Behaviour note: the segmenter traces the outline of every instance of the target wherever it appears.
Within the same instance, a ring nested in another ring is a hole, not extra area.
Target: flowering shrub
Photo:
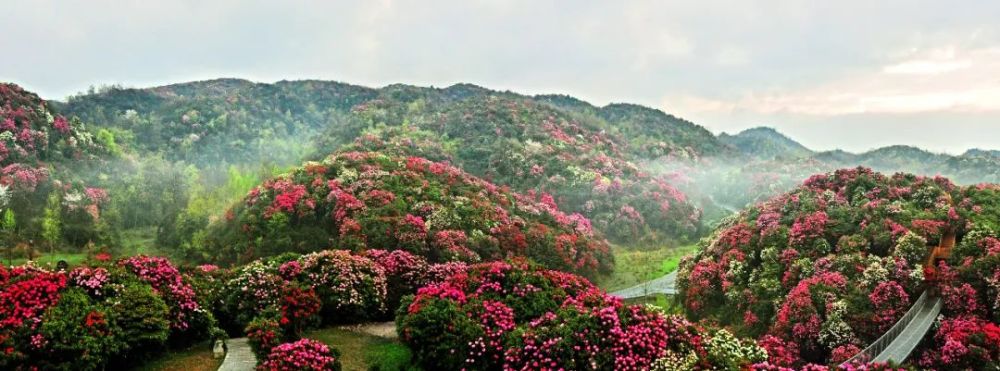
[[[392,315],[395,308],[398,308],[403,296],[415,293],[417,289],[428,282],[428,271],[431,267],[424,258],[402,250],[389,251],[385,250],[368,250],[363,255],[375,262],[385,273],[387,282],[386,301],[387,314]]]
[[[284,287],[280,304],[280,310],[281,316],[279,323],[286,328],[288,333],[297,335],[301,334],[302,330],[317,320],[317,315],[321,306],[321,302],[312,288],[304,289],[292,284],[289,284]]]
[[[592,233],[589,220],[579,215],[565,213],[558,208],[550,195],[531,192],[521,195],[470,175],[449,164],[416,157],[392,156],[377,152],[339,152],[322,163],[309,163],[287,175],[267,181],[250,192],[243,201],[232,210],[234,217],[216,226],[242,234],[217,233],[233,237],[212,248],[214,253],[229,253],[222,258],[233,260],[239,256],[270,255],[286,251],[305,252],[333,244],[342,248],[383,250],[404,250],[435,264],[455,259],[471,262],[502,259],[512,255],[529,257],[548,267],[593,275],[610,269],[611,258],[607,242]]]
[[[138,257],[123,260],[116,264],[77,267],[69,272],[54,272],[28,265],[0,270],[0,350],[0,369],[80,369],[84,370],[127,367],[132,361],[163,350],[167,342],[175,340],[180,345],[205,339],[211,332],[212,316],[195,308],[186,312],[183,317],[187,324],[182,328],[174,324],[176,309],[191,308],[177,302],[184,299],[186,283],[170,263],[161,258]]]
[[[306,285],[316,288],[316,293],[322,301],[322,315],[325,322],[349,322],[379,314],[385,310],[385,301],[387,288],[384,270],[368,258],[352,254],[345,250],[325,250],[302,256],[299,260],[302,270],[296,278]]]
[[[269,309],[276,308],[280,300],[281,290],[286,282],[278,275],[274,266],[263,261],[259,260],[238,268],[232,278],[224,284],[221,290],[220,297],[223,304],[219,314],[219,321],[231,332],[242,331],[247,324],[261,313]]]
[[[986,365],[996,365],[1000,360],[1000,329],[997,325],[975,317],[961,317],[943,320],[934,337],[934,345],[924,353],[919,363],[922,367],[938,369],[985,369]]]
[[[579,276],[543,269],[525,262],[515,261],[483,263],[470,266],[464,274],[456,274],[445,280],[423,287],[400,309],[397,322],[401,340],[413,349],[418,363],[428,368],[456,369],[647,369],[654,361],[668,356],[668,352],[696,351],[699,364],[747,364],[758,359],[757,355],[740,360],[741,353],[724,351],[726,340],[720,340],[716,360],[709,360],[700,341],[700,328],[678,317],[669,317],[650,308],[624,305],[618,300],[606,295]]]
[[[164,301],[171,307],[171,327],[180,330],[188,330],[190,317],[204,315],[196,299],[195,293],[191,286],[185,283],[179,271],[165,258],[143,256],[141,255],[120,260],[118,264],[129,270],[141,279],[148,283],[164,297]]]
[[[341,367],[338,359],[339,355],[337,351],[318,341],[307,339],[302,339],[295,342],[282,344],[274,347],[257,369],[263,371],[339,371]]]
[[[252,350],[256,355],[258,360],[265,359],[272,349],[285,339],[286,335],[281,326],[279,320],[275,318],[276,316],[265,313],[257,317],[249,323],[245,330],[246,335],[249,344]]]

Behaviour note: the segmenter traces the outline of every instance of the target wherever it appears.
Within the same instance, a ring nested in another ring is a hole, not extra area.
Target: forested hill
[[[329,138],[330,129],[356,119],[358,107],[405,104],[404,110],[397,112],[387,126],[424,121],[434,115],[445,115],[471,100],[496,99],[534,103],[594,124],[610,136],[619,138],[622,149],[635,155],[651,157],[672,155],[686,158],[721,153],[726,147],[704,128],[654,109],[628,104],[614,104],[599,108],[570,97],[549,95],[532,97],[509,92],[496,91],[469,84],[458,84],[445,88],[419,87],[398,84],[376,89],[329,81],[284,81],[271,84],[235,79],[218,79],[147,88],[106,87],[71,97],[65,103],[54,103],[60,111],[116,131],[126,144],[139,151],[162,154],[171,159],[203,164],[231,163],[255,163],[265,158],[280,164],[293,164],[314,151],[313,140],[325,132],[324,141],[353,140],[352,133],[342,133],[342,138]]]

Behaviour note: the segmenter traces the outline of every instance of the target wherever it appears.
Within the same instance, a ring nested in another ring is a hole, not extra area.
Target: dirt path
[[[386,322],[370,323],[351,325],[340,327],[343,329],[354,332],[363,333],[388,339],[397,339],[398,335],[396,332],[396,327],[395,322],[391,321]]]

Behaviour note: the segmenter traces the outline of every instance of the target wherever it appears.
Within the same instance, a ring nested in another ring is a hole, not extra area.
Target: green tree
[[[54,254],[55,245],[61,240],[61,202],[59,192],[51,192],[47,201],[47,205],[45,209],[42,224],[42,236],[48,245],[50,254]]]
[[[3,233],[6,244],[6,249],[8,264],[11,264],[14,247],[14,239],[16,231],[16,217],[14,212],[11,208],[7,208],[3,213],[1,229],[2,228]]]

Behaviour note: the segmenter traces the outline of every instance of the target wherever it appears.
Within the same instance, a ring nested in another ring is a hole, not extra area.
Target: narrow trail
[[[221,371],[251,371],[255,369],[257,361],[256,357],[249,346],[247,338],[234,338],[226,341],[227,350],[226,355],[222,364],[218,370]]]

